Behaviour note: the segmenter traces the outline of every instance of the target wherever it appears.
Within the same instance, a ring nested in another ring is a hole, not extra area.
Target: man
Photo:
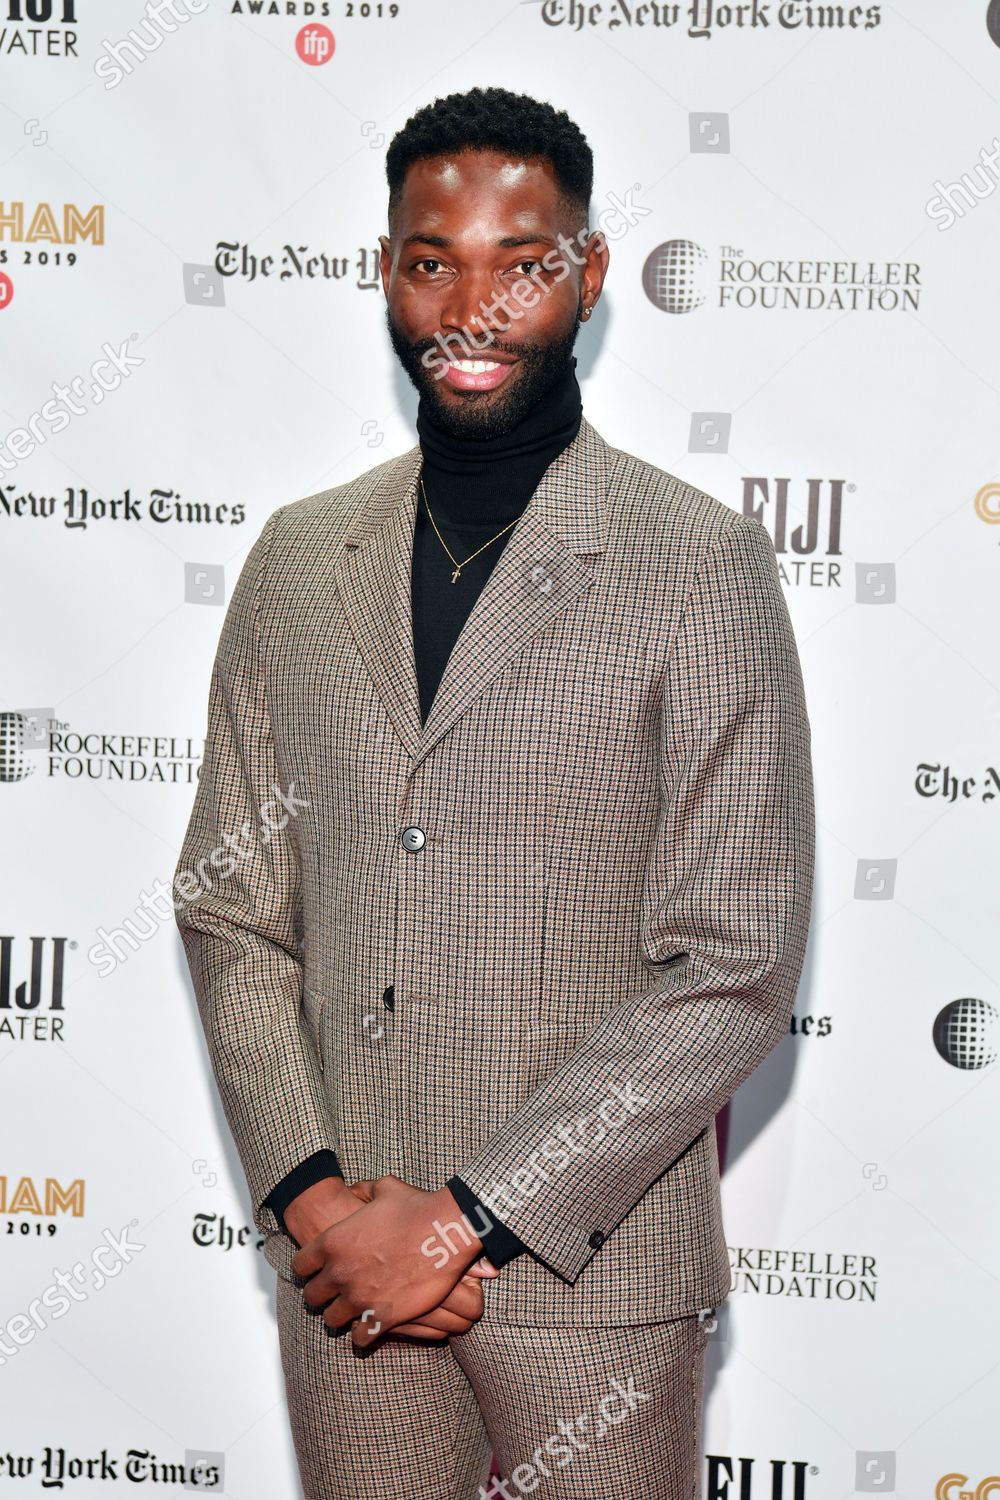
[[[220,1091],[278,1283],[279,1336],[300,1473],[309,1499],[497,1494],[688,1500],[695,1492],[707,1316],[730,1289],[713,1117],[787,1030],[806,947],[815,856],[810,734],[799,662],[771,543],[762,524],[604,441],[582,415],[572,347],[601,294],[610,258],[604,238],[588,228],[593,156],[577,126],[546,104],[498,88],[439,98],[410,119],[388,148],[389,219],[380,262],[392,346],[419,393],[417,447],[345,484],[277,510],[252,549],[227,613],[211,683],[206,759],[178,869],[181,929]],[[502,1477],[487,1490],[491,1447]]]

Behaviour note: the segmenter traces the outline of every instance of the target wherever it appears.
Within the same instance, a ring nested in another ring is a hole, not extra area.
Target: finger
[[[351,1340],[357,1348],[364,1348],[375,1342],[381,1333],[389,1331],[391,1324],[387,1315],[382,1315],[379,1310],[369,1308],[359,1317],[355,1317],[351,1329]]]
[[[399,1177],[394,1174],[385,1174],[371,1183],[372,1195],[375,1200],[396,1197],[414,1192],[414,1188]]]
[[[296,1276],[309,1277],[322,1268],[326,1261],[326,1255],[319,1243],[321,1236],[317,1237],[299,1249],[293,1257],[291,1267]]]
[[[473,1325],[471,1319],[441,1305],[421,1315],[418,1321],[420,1325],[432,1330],[441,1331],[446,1334],[463,1332]]]
[[[476,1320],[481,1317],[484,1311],[484,1301],[481,1284],[478,1280],[474,1279],[467,1283],[459,1283],[438,1306],[463,1318]]]
[[[325,1308],[322,1315],[325,1323],[332,1328],[339,1328],[347,1326],[354,1319],[358,1319],[361,1315],[358,1308],[343,1295],[337,1295]]]
[[[341,1288],[328,1271],[324,1271],[312,1277],[303,1290],[303,1297],[307,1305],[315,1309],[322,1307],[339,1294]]]
[[[373,1201],[375,1183],[371,1180],[365,1179],[349,1184],[350,1191],[357,1197],[365,1202],[369,1202]]]
[[[450,1336],[446,1332],[419,1324],[403,1324],[389,1331],[383,1337],[390,1340],[397,1335],[403,1335],[442,1342]]]
[[[484,1279],[492,1279],[500,1276],[500,1271],[486,1256],[482,1256],[473,1263],[464,1274]]]

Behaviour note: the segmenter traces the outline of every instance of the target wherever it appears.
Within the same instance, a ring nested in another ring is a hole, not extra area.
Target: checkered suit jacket
[[[349,1181],[392,1173],[429,1190],[457,1173],[530,1248],[485,1287],[486,1316],[516,1323],[645,1323],[719,1304],[732,1284],[721,1212],[714,1116],[787,1030],[806,949],[814,866],[814,810],[809,728],[800,665],[771,542],[763,525],[604,440],[588,421],[546,472],[506,544],[454,647],[425,725],[421,726],[412,640],[410,570],[420,446],[349,482],[276,510],[249,554],[227,611],[210,686],[206,757],[177,871],[178,920],[219,1088],[272,1266],[287,1278],[294,1247],[262,1200],[288,1171],[319,1148],[335,1149]]]

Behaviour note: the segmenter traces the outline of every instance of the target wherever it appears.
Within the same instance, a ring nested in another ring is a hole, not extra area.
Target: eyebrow
[[[494,242],[495,247],[504,249],[543,243],[552,244],[556,242],[548,236],[539,234],[526,236],[505,236]],[[402,243],[402,249],[417,243],[444,249],[451,247],[455,241],[443,236],[419,232],[406,236]]]

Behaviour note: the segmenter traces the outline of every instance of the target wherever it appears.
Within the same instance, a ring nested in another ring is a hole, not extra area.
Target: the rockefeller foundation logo
[[[49,707],[0,713],[0,783],[23,781],[33,775],[77,781],[100,781],[114,783],[197,784],[204,748],[204,739],[176,735],[80,730],[57,718]]]
[[[823,1301],[867,1303],[876,1301],[878,1278],[875,1257],[864,1253],[828,1252],[798,1249],[743,1247],[730,1246],[730,1261],[733,1277],[733,1293],[739,1293]]]
[[[836,260],[750,255],[738,247],[724,243],[714,255],[693,240],[677,238],[661,243],[649,253],[642,268],[642,284],[648,298],[661,311],[673,314],[688,313],[706,305],[726,310],[874,312],[902,312],[919,310],[921,266],[916,262]]]

